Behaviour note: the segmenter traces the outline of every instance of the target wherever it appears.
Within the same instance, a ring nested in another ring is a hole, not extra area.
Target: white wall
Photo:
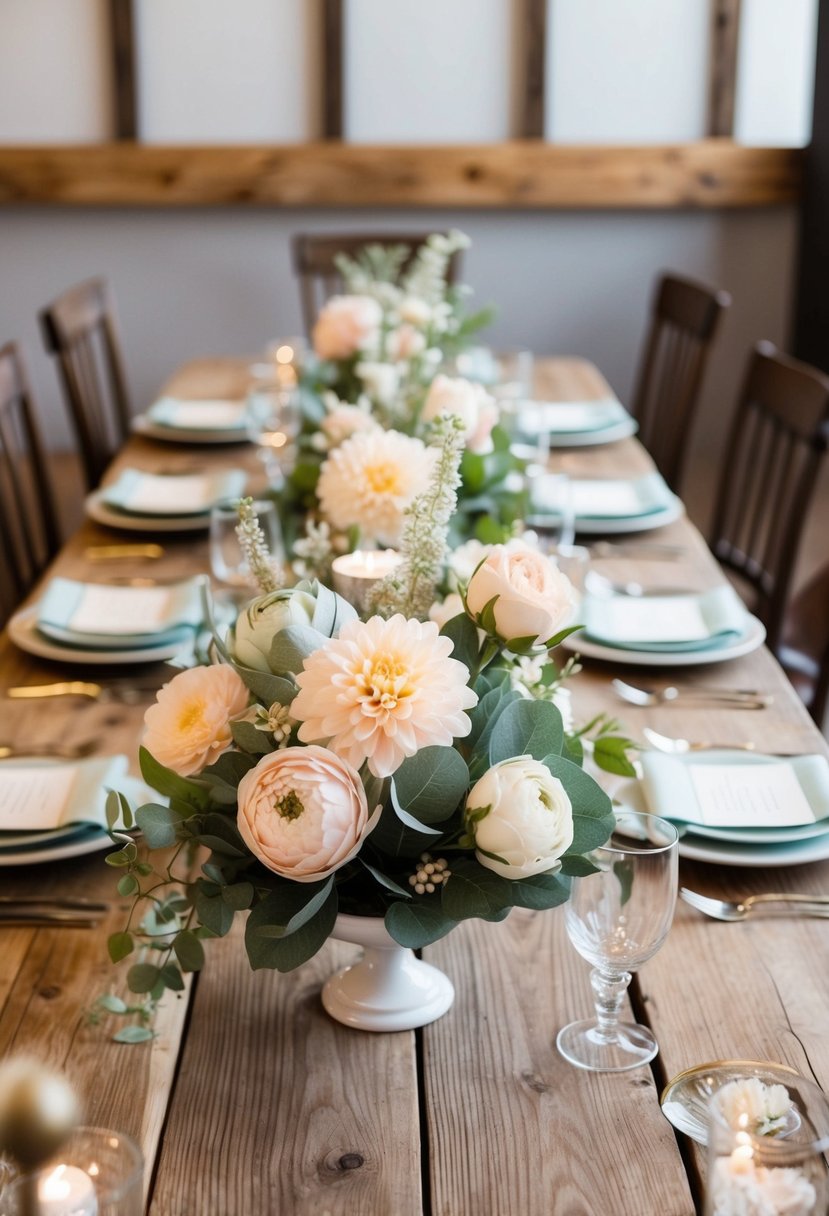
[[[818,0],[742,0],[735,109],[735,136],[740,142],[759,145],[803,146],[809,142],[811,134]]]

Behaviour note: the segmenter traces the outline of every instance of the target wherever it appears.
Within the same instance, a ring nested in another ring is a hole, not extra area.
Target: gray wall
[[[487,338],[494,347],[530,347],[541,353],[582,354],[599,365],[623,401],[629,398],[653,277],[665,267],[679,270],[730,289],[735,300],[712,360],[693,444],[689,495],[697,517],[717,458],[749,345],[760,336],[787,345],[797,220],[792,208],[717,212],[504,213],[259,210],[73,210],[13,208],[0,210],[0,340],[15,337],[25,342],[51,446],[66,447],[68,434],[54,371],[43,353],[36,321],[37,309],[72,283],[96,273],[108,276],[117,294],[135,409],[145,408],[176,364],[201,354],[254,352],[273,336],[300,329],[299,299],[290,268],[289,237],[298,230],[463,228],[474,241],[466,259],[465,278],[475,290],[475,302],[497,304],[498,317]]]

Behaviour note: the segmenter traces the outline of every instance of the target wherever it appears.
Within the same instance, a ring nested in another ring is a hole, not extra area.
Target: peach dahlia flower
[[[182,776],[194,775],[219,757],[232,743],[230,722],[245,713],[249,698],[248,690],[234,669],[226,664],[183,670],[159,691],[156,702],[145,713],[144,745],[159,762]]]
[[[371,773],[383,778],[392,774],[407,757],[430,745],[448,746],[471,731],[471,722],[465,711],[477,703],[477,696],[467,685],[469,674],[464,664],[451,658],[452,640],[439,635],[436,623],[408,620],[398,613],[387,621],[375,616],[366,623],[352,621],[343,628],[339,636],[311,654],[296,679],[300,690],[291,707],[291,715],[302,723],[297,736],[304,742],[328,741],[326,745],[357,768],[366,760]]]

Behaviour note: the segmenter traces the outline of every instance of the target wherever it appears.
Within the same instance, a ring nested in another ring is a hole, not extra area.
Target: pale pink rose
[[[370,817],[365,792],[358,773],[348,762],[324,747],[309,746],[288,748],[267,755],[241,779],[238,789],[238,827],[245,844],[264,866],[283,877],[300,882],[312,882],[325,878],[350,860],[359,850],[365,838],[376,824],[381,808],[377,807]]]
[[[549,639],[570,622],[576,606],[576,593],[568,578],[545,556],[527,545],[495,545],[470,579],[467,590],[467,609],[475,618],[495,596],[493,607],[497,634],[505,640],[528,637],[539,643]]]
[[[315,351],[321,359],[331,360],[346,359],[374,345],[378,337],[382,318],[382,311],[378,302],[370,296],[334,296],[322,307],[312,332],[312,339]]]
[[[435,377],[427,395],[422,414],[423,421],[429,421],[441,415],[455,415],[462,420],[467,447],[474,452],[483,452],[491,449],[491,432],[498,419],[498,408],[493,398],[481,385],[459,377],[448,377],[442,374]]]
[[[389,334],[387,340],[389,357],[395,360],[408,360],[421,353],[425,350],[426,343],[424,335],[411,324],[403,323]]]
[[[159,762],[183,777],[198,773],[232,745],[230,723],[243,715],[247,708],[250,694],[236,671],[225,663],[213,666],[192,668],[179,673],[158,692],[156,703],[145,712],[144,745]]]
[[[454,646],[448,637],[439,636],[436,623],[408,620],[398,613],[387,620],[375,616],[367,622],[351,621],[342,628],[340,635],[309,655],[296,679],[300,690],[291,707],[291,715],[302,723],[297,736],[304,742],[322,741],[357,768],[366,760],[373,775],[384,777],[391,775],[407,757],[430,745],[450,746],[454,739],[468,735],[472,725],[465,711],[477,703],[477,696],[468,686],[469,672],[463,663],[450,657]]]
[[[357,432],[369,430],[377,430],[380,426],[372,416],[358,406],[343,403],[334,408],[321,422],[320,426],[328,442],[328,447],[336,447]]]

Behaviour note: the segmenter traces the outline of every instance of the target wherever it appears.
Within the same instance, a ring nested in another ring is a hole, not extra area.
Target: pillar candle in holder
[[[334,590],[355,607],[360,614],[368,608],[371,593],[375,586],[398,566],[402,560],[401,554],[392,549],[384,550],[358,550],[335,559],[332,564]]]

